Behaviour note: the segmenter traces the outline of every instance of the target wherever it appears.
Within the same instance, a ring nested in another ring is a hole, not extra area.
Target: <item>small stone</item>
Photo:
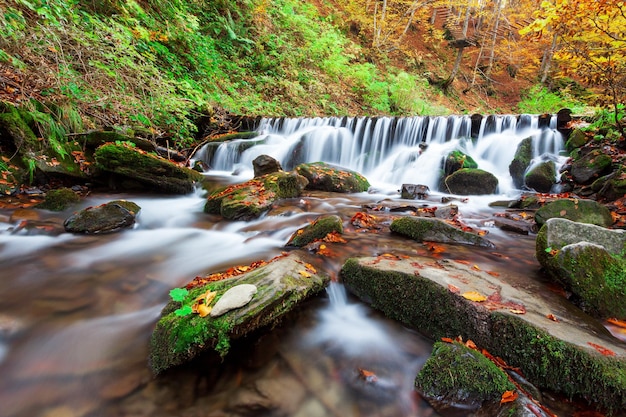
[[[210,317],[217,317],[222,315],[231,310],[239,308],[249,303],[257,291],[257,286],[250,284],[242,284],[233,287],[226,291],[213,307],[210,314]]]

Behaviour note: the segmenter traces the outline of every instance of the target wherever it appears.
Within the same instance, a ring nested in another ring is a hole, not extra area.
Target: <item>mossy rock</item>
[[[577,222],[597,225],[605,227],[610,227],[613,223],[613,219],[609,210],[603,205],[592,200],[574,199],[560,199],[547,203],[536,211],[535,216],[536,223],[540,228],[549,218],[562,218]]]
[[[292,198],[299,197],[306,184],[306,179],[295,173],[275,172],[238,184],[225,187],[217,190],[210,194],[204,208],[205,213],[218,214],[229,220],[250,220],[258,217],[269,210],[275,201],[281,198]]]
[[[490,248],[496,247],[492,242],[479,235],[461,230],[456,228],[442,220],[433,218],[406,216],[393,220],[390,226],[391,231],[408,237],[419,242],[428,241],[444,243],[454,243],[471,245]]]
[[[577,128],[572,131],[569,136],[566,142],[565,146],[567,151],[571,153],[574,149],[579,148],[587,143],[587,137],[584,131]]]
[[[460,169],[465,168],[469,168],[474,169],[478,168],[478,166],[474,159],[470,156],[458,150],[454,150],[447,155],[445,159],[444,166],[444,171],[446,176],[450,175]]]
[[[550,161],[545,161],[532,167],[524,176],[524,182],[527,187],[541,193],[549,193],[554,185],[556,184],[556,168],[554,162]]]
[[[619,230],[612,230],[593,225],[573,222],[567,219],[549,219],[539,232],[536,241],[536,255],[539,262],[550,276],[572,293],[570,300],[582,309],[595,317],[605,318],[614,317],[626,320],[626,262],[623,258],[626,254],[626,232]]]
[[[326,215],[318,218],[310,224],[296,231],[290,238],[286,245],[287,246],[303,247],[316,240],[322,239],[330,233],[337,233],[339,234],[343,233],[343,224],[341,218],[336,215]]]
[[[600,178],[593,183],[591,187],[597,194],[598,198],[609,201],[612,201],[620,198],[626,195],[626,170],[622,167],[611,174],[604,177]]]
[[[80,201],[80,196],[72,190],[68,188],[61,188],[59,189],[51,190],[46,193],[44,201],[36,206],[36,208],[54,211],[62,211],[75,204]]]
[[[612,164],[612,160],[610,156],[605,154],[600,149],[596,149],[573,162],[570,171],[574,180],[581,184],[588,184],[610,171]]]
[[[148,152],[155,151],[156,147],[154,143],[148,140],[143,138],[125,135],[116,131],[109,131],[95,130],[97,131],[92,131],[82,136],[82,140],[87,147],[94,149],[98,148],[98,147],[107,143],[121,143],[125,142],[134,144],[138,148]]]
[[[137,184],[144,189],[156,192],[176,194],[185,194],[193,191],[196,182],[202,180],[203,176],[199,173],[186,167],[181,167],[163,158],[153,155],[144,153],[132,147],[122,144],[109,143],[99,147],[94,154],[95,160],[98,168],[106,172],[114,174],[122,179],[126,178],[132,180],[130,184]],[[117,182],[116,187],[134,189],[134,185],[127,186],[123,180]]]
[[[524,175],[531,162],[533,153],[532,150],[532,138],[529,137],[522,140],[519,144],[513,159],[509,166],[509,170],[514,186],[519,189],[523,187],[524,183]]]
[[[101,234],[117,232],[123,229],[132,227],[135,223],[136,213],[127,209],[127,203],[119,204],[114,202],[110,202],[96,207],[89,207],[74,214],[65,220],[64,225],[66,231],[71,233],[90,234]]]
[[[223,357],[227,355],[231,341],[241,338],[257,330],[275,325],[284,315],[298,307],[300,303],[323,290],[329,282],[329,277],[312,269],[306,260],[296,253],[279,257],[265,265],[236,277],[210,282],[193,287],[182,301],[170,301],[164,308],[153,332],[150,344],[150,366],[155,374],[186,362],[203,353],[210,352],[216,353]],[[217,317],[201,317],[191,311],[197,297],[209,290],[218,294],[210,306],[214,305],[227,290],[239,284],[251,284],[256,286],[257,292],[248,304]],[[186,315],[180,311],[190,311]]]
[[[515,390],[515,386],[510,382],[506,373],[477,350],[471,349],[458,342],[446,343],[437,341],[434,345],[431,355],[427,360],[415,379],[415,388],[432,403],[443,404],[469,411],[478,410],[484,402],[499,403],[504,392]]]
[[[445,192],[446,191],[452,194],[463,195],[480,195],[493,194],[496,192],[498,184],[498,179],[492,174],[486,171],[479,169],[474,169],[464,168],[455,172],[451,175],[445,178],[444,183]]]
[[[555,294],[538,295],[510,282],[510,278],[504,275],[495,277],[484,271],[472,270],[471,266],[447,260],[434,261],[430,258],[417,256],[409,258],[373,257],[348,259],[341,268],[340,277],[350,292],[387,316],[435,340],[460,336],[465,340],[470,339],[496,357],[500,357],[510,366],[519,367],[528,381],[539,388],[563,394],[567,397],[583,399],[599,410],[617,411],[626,409],[626,349],[624,344],[611,337],[606,330],[596,322],[589,321],[585,326],[581,326],[580,317],[565,315],[557,322],[546,319],[546,311],[564,311],[561,306],[551,303],[568,303]],[[470,300],[463,295],[471,291],[476,291],[491,297],[482,302]],[[593,347],[602,346],[611,354],[603,355]],[[490,300],[500,300],[501,306],[485,305]],[[522,307],[525,314],[515,314]]]
[[[17,110],[14,107],[10,112],[4,113],[0,113],[0,143],[5,152],[17,153],[23,155],[28,152],[39,152],[42,148],[42,144],[28,125],[22,118]]]
[[[364,192],[368,190],[370,185],[367,179],[360,174],[351,170],[338,167],[322,162],[316,162],[314,163],[306,163],[298,165],[295,169],[298,173],[306,178],[309,182],[306,188],[312,190],[343,193]]]

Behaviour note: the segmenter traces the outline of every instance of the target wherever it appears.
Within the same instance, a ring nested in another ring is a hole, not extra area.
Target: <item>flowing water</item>
[[[550,125],[539,129],[536,118],[501,117],[484,120],[474,137],[469,118],[335,119],[263,120],[258,129],[264,133],[250,143],[235,141],[212,150],[203,149],[196,158],[205,157],[213,170],[207,174],[216,183],[227,184],[251,177],[251,161],[263,152],[278,158],[286,170],[301,161],[322,160],[362,171],[374,185],[372,192],[349,195],[308,193],[300,199],[286,200],[268,214],[252,222],[230,222],[202,213],[205,195],[202,191],[182,197],[96,194],[81,202],[83,208],[122,197],[135,202],[142,208],[135,228],[114,234],[90,236],[64,234],[61,223],[71,212],[54,213],[38,210],[0,210],[0,416],[343,416],[430,416],[436,413],[412,391],[413,379],[430,352],[431,342],[349,298],[340,283],[331,284],[326,293],[309,301],[288,323],[255,341],[235,349],[235,358],[218,367],[200,361],[153,378],[147,367],[149,336],[171,288],[183,285],[194,277],[280,255],[291,234],[321,214],[336,213],[346,221],[364,205],[398,197],[397,190],[402,182],[428,184],[435,191],[442,155],[450,149],[461,147],[483,167],[502,177],[520,139],[531,135],[537,143],[537,158],[559,159],[560,137]],[[513,236],[493,228],[489,237],[497,244],[499,253],[476,253],[465,247],[446,246],[446,256],[473,260],[490,269],[536,275],[538,267],[533,259],[534,237]],[[383,254],[391,247],[388,236],[364,234],[337,249],[337,257],[326,259],[324,269],[335,279],[344,258]],[[479,226],[489,211],[484,198],[472,198],[460,209],[465,221]],[[428,254],[428,250],[416,243],[406,243],[405,254]],[[499,192],[506,197],[517,193],[505,179]],[[438,205],[436,197],[420,203]]]

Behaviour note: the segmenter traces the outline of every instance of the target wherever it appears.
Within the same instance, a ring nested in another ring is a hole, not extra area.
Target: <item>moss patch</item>
[[[75,192],[68,188],[61,188],[59,189],[51,190],[46,193],[45,200],[36,207],[42,209],[54,211],[62,211],[74,204],[80,201],[80,197]]]
[[[301,164],[296,167],[296,171],[303,176],[309,181],[307,189],[341,193],[364,192],[368,190],[370,185],[367,179],[360,174],[353,171],[338,167],[322,162]]]
[[[321,216],[312,223],[296,231],[289,240],[286,245],[289,246],[302,247],[318,239],[322,239],[330,233],[343,233],[343,224],[341,218],[335,215],[330,215],[328,216]]]

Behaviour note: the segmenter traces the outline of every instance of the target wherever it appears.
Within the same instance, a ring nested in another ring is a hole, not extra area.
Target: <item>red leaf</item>
[[[593,342],[588,342],[588,345],[592,346],[595,349],[600,353],[605,356],[614,356],[616,355],[615,352],[611,351],[611,350],[604,347],[598,344],[592,343]]]

